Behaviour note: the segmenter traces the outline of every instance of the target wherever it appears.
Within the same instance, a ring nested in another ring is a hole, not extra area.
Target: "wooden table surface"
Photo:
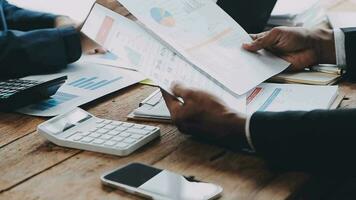
[[[174,126],[167,124],[147,123],[161,127],[161,137],[127,157],[120,157],[61,147],[52,144],[36,132],[36,126],[47,119],[34,117],[13,113],[0,113],[0,199],[9,200],[24,199],[140,199],[140,198],[120,191],[111,189],[102,185],[99,178],[103,173],[131,162],[140,162],[166,169],[188,176],[194,176],[199,180],[210,182],[221,185],[224,189],[222,199],[271,199],[276,200],[293,199],[307,191],[321,194],[322,190],[313,189],[314,176],[300,172],[271,170],[261,158],[230,151],[226,149],[194,140],[188,136],[182,135]],[[90,112],[99,117],[116,120],[126,120],[126,116],[145,98],[157,88],[138,84],[110,95],[83,107]],[[356,84],[341,83],[341,93],[347,96],[342,103],[341,108],[356,108]],[[122,8],[116,7],[116,10],[127,14]],[[117,6],[113,3],[108,6]]]

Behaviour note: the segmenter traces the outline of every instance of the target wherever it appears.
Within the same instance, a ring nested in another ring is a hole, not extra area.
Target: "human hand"
[[[88,54],[104,54],[108,51],[106,50],[94,41],[84,34],[85,33],[80,32],[81,45],[83,53]]]
[[[302,70],[306,67],[310,67],[319,64],[335,64],[336,60],[334,36],[332,30],[322,29],[309,30],[309,29],[298,27],[278,27],[269,31],[258,34],[251,35],[254,41],[249,44],[244,44],[243,48],[249,51],[254,52],[262,49],[266,49],[278,56],[293,64],[288,70],[294,71],[298,71]]]
[[[84,23],[79,23],[72,19],[66,16],[58,16],[55,20],[55,27],[58,28],[67,26],[71,26],[75,28],[80,35],[81,45],[83,53],[90,54],[95,54],[99,53],[103,54],[107,52],[106,50],[94,41],[92,40],[83,33],[81,31],[82,27]]]
[[[76,30],[80,33],[80,37],[82,49],[83,53],[90,54],[104,54],[108,51],[105,49],[100,45],[86,35],[82,32],[81,31],[82,28],[84,24],[84,22],[76,26]]]
[[[55,18],[54,27],[57,28],[68,26],[72,26],[76,28],[77,27],[79,23],[73,19],[67,16],[61,16],[63,15],[59,16]]]
[[[235,112],[224,105],[224,103],[217,98],[205,92],[201,91],[188,89],[180,85],[174,85],[173,90],[174,95],[183,99],[184,103],[182,103],[177,99],[164,91],[162,93],[170,112],[173,123],[177,125],[178,128],[181,132],[209,140],[232,147],[236,147],[243,143],[246,144],[245,133],[245,125],[246,121],[245,117]]]

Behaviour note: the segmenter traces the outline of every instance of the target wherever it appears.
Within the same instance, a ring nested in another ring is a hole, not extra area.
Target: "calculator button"
[[[95,127],[98,128],[102,128],[106,125],[104,124],[99,124]]]
[[[128,137],[132,135],[131,134],[127,132],[122,132],[124,133],[120,133],[120,136],[124,137]]]
[[[140,135],[131,135],[131,137],[129,137],[137,140],[142,138],[144,136]]]
[[[129,128],[133,126],[135,125],[131,123],[124,123],[120,126],[123,127]]]
[[[122,122],[115,121],[114,120],[111,124],[115,126],[118,126],[122,124]]]
[[[114,130],[112,129],[116,128],[116,126],[110,125],[106,125],[106,126],[102,128],[109,130]]]
[[[66,139],[68,139],[74,136],[79,135],[79,137],[82,132],[78,131],[73,133],[72,134],[67,136]],[[57,132],[57,134],[58,134],[58,133]]]
[[[117,136],[111,139],[114,141],[119,142],[120,142],[124,140],[126,138],[124,137]]]
[[[80,140],[82,141],[80,142],[89,143],[93,141],[95,139],[90,137],[86,137]]]
[[[104,122],[106,120],[102,119],[99,119],[95,121],[97,122],[95,123],[99,124]]]
[[[148,131],[152,131],[156,129],[156,127],[148,126],[147,125],[144,129]]]
[[[79,134],[82,136],[86,136],[90,135],[90,132],[83,132]]]
[[[117,142],[112,141],[108,141],[103,144],[106,146],[113,146],[117,144]]]
[[[123,141],[124,143],[131,144],[135,142],[136,140],[135,139],[127,138],[124,140]]]
[[[128,144],[123,143],[119,143],[116,147],[120,149],[122,149],[128,146]]]
[[[130,129],[128,130],[126,131],[128,132],[136,134],[145,135],[146,135],[150,133],[151,132],[143,129]]]
[[[131,128],[142,129],[146,126],[137,124],[135,125]]]
[[[92,133],[91,132],[90,137],[97,138],[101,136],[101,134],[96,133]]]
[[[74,141],[78,141],[82,139],[83,137],[84,136],[76,135],[70,138],[70,139]]]
[[[105,129],[98,129],[100,130],[96,131],[96,133],[103,134],[107,133],[109,131]]]
[[[95,132],[99,129],[98,128],[94,128],[96,127],[89,129],[89,132]]]
[[[105,141],[101,139],[95,139],[93,142],[93,144],[103,144]]]
[[[115,136],[120,134],[120,132],[113,130],[110,131],[106,134],[110,135]]]
[[[114,136],[107,135],[103,135],[99,138],[106,140],[108,140],[112,138]]]
[[[122,127],[116,127],[115,130],[121,132],[126,130],[128,128]]]
[[[105,125],[112,123],[112,121],[110,120],[104,120],[103,124],[107,124]]]

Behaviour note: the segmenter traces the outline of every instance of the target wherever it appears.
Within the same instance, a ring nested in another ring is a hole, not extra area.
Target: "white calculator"
[[[156,127],[136,124],[124,122],[108,120],[98,118],[79,108],[77,108],[70,112],[53,118],[43,123],[38,126],[38,132],[52,142],[60,146],[86,150],[110,154],[122,156],[126,156],[160,135],[160,129]]]

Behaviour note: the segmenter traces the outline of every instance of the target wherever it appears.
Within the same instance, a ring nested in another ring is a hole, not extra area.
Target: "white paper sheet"
[[[179,56],[163,45],[148,33],[140,26],[136,23],[98,4],[93,7],[93,9],[82,29],[84,33],[101,44],[106,48],[120,57],[121,61],[127,66],[133,66],[164,89],[170,93],[172,82],[179,82],[191,88],[196,88],[207,91],[221,98],[228,105],[238,111],[245,113],[246,109],[245,96],[236,95],[228,90],[223,86],[199,71]]]
[[[93,64],[80,60],[78,62],[68,66],[68,68],[56,74],[36,76],[26,77],[29,79],[33,79],[38,80],[52,76],[67,75],[68,79],[64,85],[60,88],[56,94],[49,99],[36,104],[27,106],[18,110],[21,113],[30,115],[48,117],[59,115],[74,109],[74,108],[99,98],[103,96],[121,89],[134,84],[144,79],[144,77],[139,73],[128,70],[112,68],[101,65]]]
[[[356,16],[356,12],[331,12],[327,14],[331,25],[334,28],[345,28],[356,27],[356,22],[355,20]]]
[[[337,96],[338,92],[338,86],[315,86],[295,84],[278,84],[264,83],[257,87],[248,94],[247,99],[247,113],[251,114],[257,111],[271,111],[275,112],[284,111],[308,111],[316,109],[329,109],[332,104]]]
[[[252,41],[248,34],[227,14],[218,6],[213,1],[199,0],[117,0],[121,3],[143,24],[151,31],[151,33],[156,35],[178,53],[201,70],[205,72],[229,89],[239,95],[246,93],[265,80],[287,68],[289,64],[282,60],[265,51],[261,51],[257,53],[248,52],[242,49],[243,43],[247,43]]]

